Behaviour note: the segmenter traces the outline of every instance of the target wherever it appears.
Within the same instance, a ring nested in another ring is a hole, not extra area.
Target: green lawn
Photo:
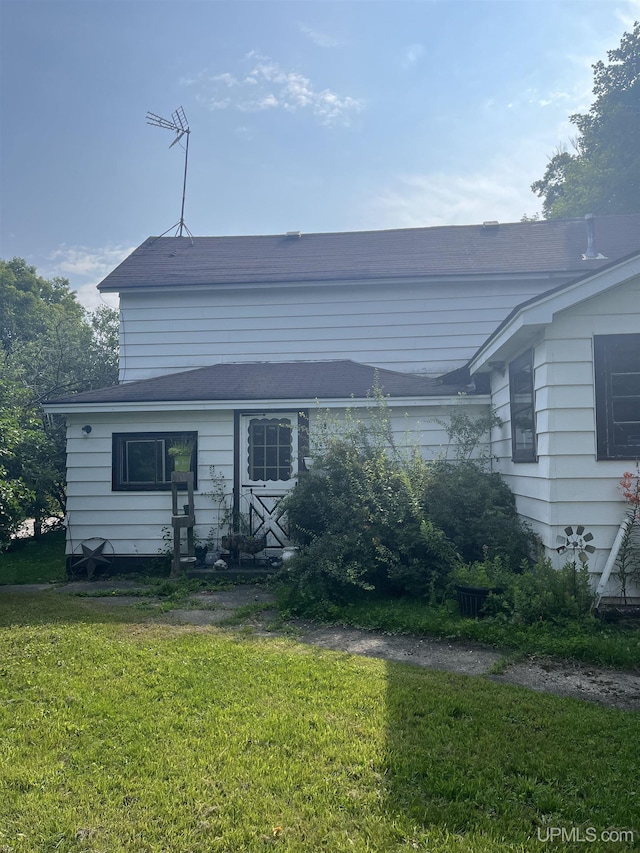
[[[640,631],[637,626],[627,628],[606,624],[592,617],[562,625],[547,621],[528,626],[497,619],[472,620],[459,618],[455,601],[440,607],[427,606],[422,600],[396,599],[392,600],[373,600],[357,604],[331,608],[331,620],[337,623],[397,633],[438,636],[450,639],[473,640],[504,649],[507,654],[526,654],[554,656],[625,669],[640,669]],[[15,543],[8,552],[0,553],[0,594],[4,584],[65,581],[64,531],[56,531],[39,539]],[[198,583],[176,585],[165,579],[155,578],[162,588],[153,590],[154,594],[170,592],[165,609],[176,606]],[[147,583],[153,578],[145,577]]]
[[[139,608],[114,608],[92,599],[73,598],[50,591],[36,595],[0,594],[0,851],[75,851],[193,853],[251,853],[264,850],[311,851],[536,851],[550,847],[538,841],[553,827],[571,831],[625,831],[640,839],[637,781],[640,775],[639,714],[613,710],[475,679],[314,649],[291,640],[229,633],[215,629],[144,624]],[[632,850],[632,844],[597,840],[587,845],[590,851]],[[561,850],[585,850],[585,843],[563,844]]]
[[[16,584],[57,582],[65,579],[65,530],[58,530],[46,534],[38,539],[15,540],[7,552],[0,552],[0,584]]]

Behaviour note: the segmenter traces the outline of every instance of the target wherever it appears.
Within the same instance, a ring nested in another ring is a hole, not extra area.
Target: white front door
[[[267,548],[281,548],[288,544],[288,534],[286,522],[280,507],[281,500],[295,484],[298,471],[298,412],[264,412],[241,415],[239,422],[239,466],[240,484],[238,512],[248,521],[249,533],[254,536],[267,535]]]

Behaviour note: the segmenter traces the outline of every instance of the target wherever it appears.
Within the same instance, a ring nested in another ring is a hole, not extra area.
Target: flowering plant
[[[620,485],[623,496],[627,502],[631,504],[635,515],[640,514],[640,472],[638,464],[636,462],[636,473],[625,471],[620,481]]]
[[[627,594],[631,585],[640,581],[640,560],[639,551],[640,547],[638,529],[640,525],[640,469],[637,461],[635,473],[626,471],[619,483],[624,499],[630,506],[627,512],[627,517],[623,523],[623,531],[616,561],[616,569],[615,574],[619,580],[623,600],[627,603]]]

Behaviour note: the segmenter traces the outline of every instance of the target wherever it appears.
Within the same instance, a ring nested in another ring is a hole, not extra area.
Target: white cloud
[[[556,104],[571,104],[576,98],[576,93],[561,91],[553,91],[542,94],[536,89],[530,89],[527,91],[528,99],[528,104],[543,107]]]
[[[518,92],[514,91],[507,94],[508,100],[502,100],[494,96],[488,97],[483,103],[483,108],[488,112],[496,113],[504,109],[519,110],[529,115],[532,107],[544,108],[555,107],[567,115],[587,110],[590,103],[591,85],[585,74],[581,74],[579,79],[573,80],[572,85],[562,89],[556,89],[544,90],[537,87],[529,87]]]
[[[136,248],[135,247],[111,246],[95,249],[79,246],[67,246],[63,244],[49,256],[46,277],[61,276],[68,278],[72,288],[76,292],[78,300],[89,311],[106,302],[114,307],[118,305],[118,294],[105,294],[103,298],[96,289],[97,284]]]
[[[519,221],[525,212],[530,215],[540,210],[540,202],[530,190],[530,184],[542,174],[546,165],[545,158],[527,144],[510,155],[501,155],[480,171],[457,174],[440,171],[425,174],[399,175],[387,186],[378,190],[365,200],[364,215],[367,228],[418,227],[426,226],[471,224],[491,220],[506,222]]]
[[[317,31],[306,25],[301,23],[299,26],[300,31],[309,38],[312,42],[318,46],[326,48],[335,48],[341,46],[341,42],[328,34]]]
[[[412,227],[442,225],[470,224],[492,219],[511,221],[519,219],[525,211],[533,206],[528,198],[526,204],[519,190],[505,185],[496,175],[482,174],[462,176],[443,173],[434,173],[426,175],[400,176],[395,185],[379,194],[373,205],[386,222],[375,227]]]
[[[79,287],[75,290],[78,301],[86,310],[92,311],[104,304],[117,309],[119,306],[119,299],[118,294],[112,293],[100,294],[96,287],[96,284],[90,284]]]
[[[230,87],[233,86],[238,85],[238,81],[232,74],[228,73],[223,73],[212,78],[213,81],[223,83]]]
[[[249,140],[253,139],[253,134],[250,128],[241,124],[234,129],[234,133],[239,137],[243,139]]]
[[[327,125],[336,124],[349,125],[352,116],[363,109],[364,103],[359,99],[346,95],[342,95],[328,88],[319,90],[310,79],[296,71],[286,71],[279,64],[252,50],[245,58],[253,61],[253,67],[241,78],[229,72],[208,76],[200,74],[184,80],[185,84],[199,86],[198,99],[210,109],[224,109],[232,107],[244,113],[248,113],[280,108],[289,112],[307,110],[321,123]]]
[[[640,20],[640,0],[627,0],[623,7],[615,9],[615,14],[617,18],[624,26],[626,31],[631,31],[634,25],[635,21]]]
[[[245,101],[238,104],[237,107],[241,112],[254,112],[273,108],[279,106],[278,99],[272,94],[268,94],[263,97],[252,101]]]
[[[424,45],[415,43],[408,46],[404,54],[402,61],[402,67],[406,70],[417,64],[417,63],[425,53]]]

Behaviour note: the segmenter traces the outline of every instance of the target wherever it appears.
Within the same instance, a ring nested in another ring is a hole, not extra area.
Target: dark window
[[[533,350],[529,349],[509,364],[510,408],[512,448],[512,461],[517,462],[537,462],[535,415]]]
[[[197,432],[165,432],[161,433],[113,433],[112,458],[112,490],[171,490],[171,474],[174,469],[174,459],[168,454],[173,442],[191,442],[193,446],[191,467],[194,472],[194,487],[197,487],[197,467],[195,463],[197,459]]]
[[[640,334],[594,336],[597,455],[597,459],[636,459],[640,453]]]
[[[275,419],[257,418],[249,421],[249,437],[248,448],[249,452],[248,467],[249,479],[253,481],[285,481],[290,480],[293,474],[292,459],[292,429],[291,420],[274,418]]]

